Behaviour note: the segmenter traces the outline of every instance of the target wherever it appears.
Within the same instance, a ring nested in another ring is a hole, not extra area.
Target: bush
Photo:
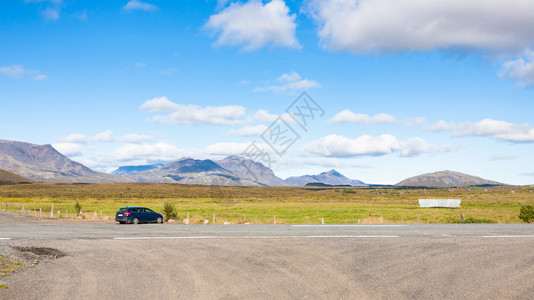
[[[164,205],[163,212],[165,219],[165,221],[168,221],[170,219],[177,219],[177,213],[173,203],[169,202],[165,202]]]
[[[453,223],[495,223],[495,221],[489,219],[483,218],[466,217],[462,222],[461,218],[460,220],[456,219],[451,222]]]
[[[495,223],[494,221],[484,218],[478,218],[468,217],[466,218],[465,218],[463,223]]]
[[[79,215],[81,210],[82,210],[82,208],[77,199],[76,202],[76,203],[74,207],[75,209],[76,214]]]
[[[520,219],[524,222],[530,223],[534,221],[534,206],[530,205],[526,205],[521,207],[519,215],[519,219]]]

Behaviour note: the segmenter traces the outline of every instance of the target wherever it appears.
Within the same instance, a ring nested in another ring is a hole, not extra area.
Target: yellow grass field
[[[25,184],[0,186],[0,210],[6,207],[10,211],[30,210],[46,212],[48,217],[53,204],[54,211],[61,211],[60,217],[64,218],[67,211],[73,216],[76,200],[81,205],[86,217],[91,217],[95,211],[100,219],[100,214],[113,218],[118,208],[125,206],[147,206],[161,213],[165,202],[173,203],[178,212],[179,219],[187,218],[188,213],[192,223],[201,223],[207,220],[212,224],[215,213],[215,223],[222,223],[226,221],[233,223],[283,224],[326,223],[441,223],[460,222],[462,214],[467,221],[483,222],[510,223],[521,222],[518,217],[520,206],[527,204],[534,205],[534,187],[519,186],[430,189],[363,188],[341,187],[324,188],[312,187],[230,187],[141,183],[122,183],[120,184]],[[418,208],[418,202],[420,198],[462,199],[461,208]]]

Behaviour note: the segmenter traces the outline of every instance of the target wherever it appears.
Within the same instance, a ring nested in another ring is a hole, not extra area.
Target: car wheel
[[[163,220],[162,219],[161,217],[157,217],[156,222],[156,223],[161,224]]]
[[[139,224],[139,219],[138,218],[134,218],[132,221],[132,224]]]

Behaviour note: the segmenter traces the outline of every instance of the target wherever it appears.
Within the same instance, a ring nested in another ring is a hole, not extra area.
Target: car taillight
[[[131,212],[128,212],[124,213],[124,216],[127,216],[131,215]]]

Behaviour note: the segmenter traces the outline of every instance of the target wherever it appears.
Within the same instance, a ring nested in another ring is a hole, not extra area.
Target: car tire
[[[132,221],[132,224],[139,224],[139,219],[138,218],[134,218]]]
[[[156,223],[161,224],[163,221],[161,217],[157,217],[156,222]]]

